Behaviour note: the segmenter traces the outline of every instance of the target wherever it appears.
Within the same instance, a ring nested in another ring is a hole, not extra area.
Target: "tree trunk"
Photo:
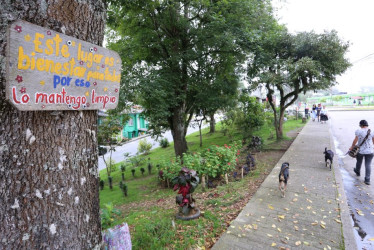
[[[185,138],[187,127],[186,129],[184,118],[184,114],[182,108],[178,107],[174,109],[174,112],[172,120],[172,130],[171,130],[173,138],[174,144],[174,148],[176,156],[178,156],[182,157],[184,152],[185,153],[188,151],[187,142]]]
[[[57,1],[27,0],[7,1],[1,2],[0,19],[1,17],[0,33],[0,195],[0,249],[90,249],[99,248],[101,243],[101,228],[99,203],[98,154],[96,137],[97,111],[80,111],[44,112],[18,111],[5,100],[5,51],[7,39],[6,29],[11,22],[20,19],[96,44],[101,45],[104,33],[105,11],[104,3],[100,0],[75,1],[71,0]]]
[[[202,125],[202,121],[200,122],[199,123],[199,128],[200,142],[200,147],[202,147],[202,133],[201,129]]]
[[[215,133],[215,127],[216,121],[215,123],[214,113],[209,115],[210,119],[210,133]]]
[[[284,114],[284,110],[281,109],[280,112],[279,118],[276,128],[276,136],[278,140],[282,138],[283,138],[283,128]]]

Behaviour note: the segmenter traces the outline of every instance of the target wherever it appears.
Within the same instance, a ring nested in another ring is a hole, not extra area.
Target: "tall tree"
[[[300,93],[305,93],[310,90],[321,90],[330,88],[336,84],[336,76],[342,74],[351,65],[345,57],[349,44],[341,40],[338,36],[336,31],[326,32],[322,34],[317,34],[313,32],[304,32],[293,35],[288,33],[286,29],[282,27],[278,27],[274,32],[267,34],[263,39],[261,45],[262,51],[254,54],[252,60],[249,61],[248,73],[252,89],[260,87],[265,87],[267,92],[267,97],[274,114],[274,124],[276,131],[276,135],[279,140],[283,135],[283,123],[285,110],[296,101]],[[276,93],[280,96],[278,110],[273,100]]]
[[[207,85],[216,85],[215,77],[208,74],[218,74],[220,70],[233,75],[239,74],[237,70],[245,59],[250,39],[254,40],[262,27],[267,25],[271,10],[269,1],[246,0],[214,1],[188,0],[155,1],[151,0],[114,0],[110,1],[109,22],[111,28],[117,32],[111,47],[120,53],[123,63],[123,81],[126,85],[126,89],[137,89],[146,115],[149,120],[154,132],[160,132],[160,128],[171,130],[173,136],[175,153],[180,156],[187,151],[186,132],[195,110],[202,108],[198,106],[197,95]],[[230,65],[230,71],[223,66]],[[222,92],[217,86],[217,91]]]
[[[5,99],[5,50],[7,42],[7,27],[11,22],[20,19],[99,45],[103,42],[105,15],[105,6],[103,0],[93,0],[77,1],[73,0],[57,1],[27,0],[8,1],[1,1],[0,50],[0,177],[0,249],[90,249],[99,248],[101,241],[101,228],[99,202],[97,143],[96,137],[97,111],[26,112],[18,111]]]

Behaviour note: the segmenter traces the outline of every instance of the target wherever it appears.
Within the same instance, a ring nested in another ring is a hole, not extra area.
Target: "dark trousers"
[[[364,158],[365,160],[365,182],[370,182],[371,167],[371,163],[373,158],[373,154],[362,154],[358,153],[357,156],[356,161],[357,159],[356,166],[356,170],[359,174],[360,172],[361,166]]]

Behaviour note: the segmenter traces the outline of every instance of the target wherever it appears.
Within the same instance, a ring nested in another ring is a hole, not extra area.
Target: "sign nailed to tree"
[[[113,109],[118,105],[121,65],[121,59],[116,52],[95,45],[24,21],[19,20],[13,23],[8,29],[7,54],[7,82],[6,95],[8,100],[19,110],[56,110]]]

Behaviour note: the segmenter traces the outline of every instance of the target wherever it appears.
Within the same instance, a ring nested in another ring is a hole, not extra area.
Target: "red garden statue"
[[[179,176],[175,177],[172,181],[174,185],[174,191],[178,190],[178,194],[176,197],[176,202],[179,206],[179,211],[176,217],[177,219],[188,220],[198,218],[200,214],[200,210],[195,207],[195,199],[193,199],[192,194],[196,188],[199,182],[199,178],[195,170],[191,170],[187,168],[183,167],[180,172]]]

